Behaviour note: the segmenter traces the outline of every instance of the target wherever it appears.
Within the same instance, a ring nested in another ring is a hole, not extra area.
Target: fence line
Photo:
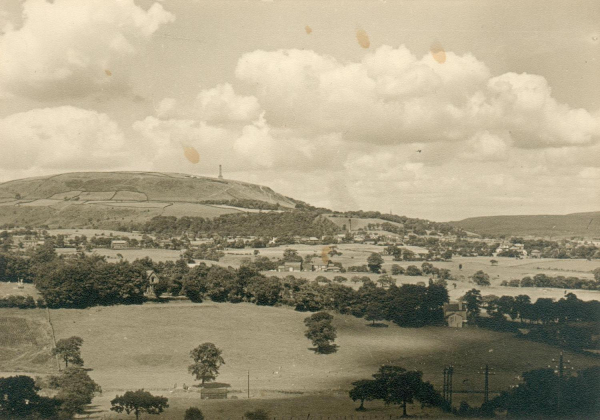
[[[48,307],[46,307],[46,309],[47,319],[51,329],[51,334],[54,348],[56,348],[56,343],[55,332],[53,324],[51,320],[50,312]],[[59,357],[58,355],[55,355],[55,359],[57,364],[57,368],[60,372],[61,369]]]

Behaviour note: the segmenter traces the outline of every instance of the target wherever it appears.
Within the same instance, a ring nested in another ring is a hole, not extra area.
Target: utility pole
[[[443,397],[446,402],[452,407],[452,385],[453,367],[449,366],[444,368],[443,372],[444,376],[443,393]]]
[[[250,399],[250,378],[249,369],[247,375],[248,391],[248,399]]]
[[[450,407],[452,407],[453,387],[453,367],[452,365],[448,368],[449,380],[448,388],[449,398],[449,403]]]
[[[444,367],[443,372],[443,398],[446,402],[448,400],[447,393],[447,369],[448,368]]]
[[[552,359],[553,362],[558,362],[558,365],[555,365],[555,373],[558,373],[557,399],[557,412],[561,413],[560,412],[561,407],[562,403],[562,394],[563,380],[565,376],[565,368],[567,368],[567,373],[569,368],[564,366],[566,364],[570,364],[570,360],[564,361],[563,353],[561,350],[558,360]],[[574,367],[570,367],[571,370],[574,370]]]
[[[489,400],[489,377],[490,375],[494,375],[496,373],[490,372],[489,364],[486,364],[482,371],[478,372],[485,375],[484,376],[484,403],[487,403]]]

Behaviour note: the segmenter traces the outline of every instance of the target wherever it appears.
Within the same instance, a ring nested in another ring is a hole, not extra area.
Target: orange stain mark
[[[370,44],[370,40],[368,35],[365,30],[361,29],[358,29],[356,33],[356,37],[358,42],[361,47],[366,49],[369,48]]]
[[[105,73],[107,76],[111,76],[112,74],[112,72],[110,70],[106,69],[105,68]]]
[[[321,253],[321,258],[323,262],[323,263],[327,264],[328,263],[330,259],[329,257],[329,253],[331,250],[332,249],[328,246],[324,246]]]
[[[188,146],[184,146],[184,155],[187,159],[189,161],[194,164],[198,164],[200,160],[200,156],[198,152],[194,147]]]
[[[307,34],[311,34],[312,32],[312,28],[310,26],[306,25],[305,28],[305,30]]]
[[[441,64],[443,64],[446,60],[446,54],[442,46],[438,43],[434,43],[430,48],[430,52],[435,61],[436,61]]]

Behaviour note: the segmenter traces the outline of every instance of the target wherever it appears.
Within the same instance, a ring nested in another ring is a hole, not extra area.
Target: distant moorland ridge
[[[590,238],[600,238],[600,212],[587,212],[562,215],[528,215],[475,217],[449,223],[465,230],[482,235],[488,235],[525,236],[529,235],[541,237],[551,237],[555,238],[576,236]]]
[[[93,224],[104,225],[119,222],[142,222],[156,216],[192,216],[212,218],[224,214],[240,212],[240,208],[259,209],[292,209],[296,205],[293,200],[275,192],[268,187],[237,181],[174,173],[144,172],[80,172],[15,180],[0,184],[0,225],[9,224],[38,226],[42,225],[70,227],[88,226]]]

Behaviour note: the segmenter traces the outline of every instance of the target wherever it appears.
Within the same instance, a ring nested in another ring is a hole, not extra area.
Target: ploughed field
[[[433,327],[418,329],[400,328],[392,324],[386,327],[372,328],[367,321],[349,316],[335,315],[334,322],[338,330],[338,353],[319,356],[309,349],[313,346],[304,336],[303,319],[310,314],[297,312],[285,307],[261,307],[249,304],[181,302],[155,303],[133,306],[98,307],[83,310],[63,309],[50,311],[57,339],[78,335],[84,339],[82,355],[93,379],[102,386],[104,394],[93,401],[102,409],[108,409],[110,400],[118,393],[141,388],[170,397],[171,408],[165,413],[181,419],[184,408],[194,405],[221,418],[241,416],[245,410],[255,407],[265,407],[280,415],[297,415],[309,412],[311,398],[326,400],[331,396],[331,404],[322,403],[323,414],[351,413],[355,405],[346,395],[352,381],[369,377],[383,364],[389,363],[423,371],[425,377],[441,391],[443,367],[454,364],[454,390],[466,392],[454,395],[455,404],[465,400],[472,404],[481,404],[482,394],[472,393],[483,389],[483,376],[479,371],[487,362],[496,374],[490,380],[490,391],[502,390],[518,383],[518,375],[524,371],[548,366],[559,353],[557,348],[516,338],[511,334],[499,333],[475,328],[456,329]],[[222,349],[226,364],[222,367],[217,382],[231,384],[230,397],[238,397],[224,401],[201,401],[195,387],[190,393],[182,390],[183,384],[190,386],[196,383],[186,369],[190,363],[189,350],[204,342],[212,342]],[[566,353],[574,369],[600,364],[600,359],[585,355]],[[377,413],[397,413],[398,409],[386,409],[373,402],[366,406],[379,407]],[[251,401],[242,402],[246,398],[248,370],[250,374]],[[411,411],[416,414],[421,409],[416,406]]]

